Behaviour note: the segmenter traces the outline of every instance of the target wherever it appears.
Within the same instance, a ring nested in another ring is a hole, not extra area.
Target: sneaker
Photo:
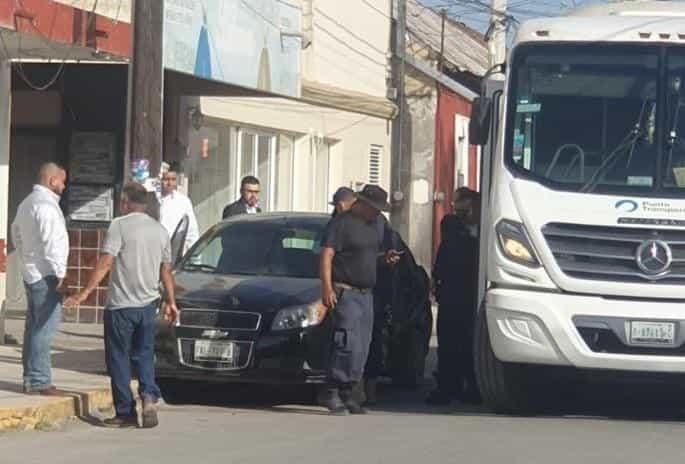
[[[106,419],[102,421],[102,426],[109,428],[133,428],[138,427],[138,421],[136,415],[128,415],[126,416],[116,416],[112,418]]]
[[[345,407],[350,414],[356,415],[360,415],[367,414],[367,410],[363,407],[361,402],[358,398],[358,391],[354,390],[346,390],[340,391],[340,397]]]
[[[142,422],[142,428],[153,428],[157,426],[159,422],[157,412],[157,400],[151,397],[145,396],[143,399]]]
[[[326,389],[319,397],[319,403],[328,409],[330,414],[333,415],[340,416],[347,415],[348,411],[346,406],[341,399],[337,389]]]

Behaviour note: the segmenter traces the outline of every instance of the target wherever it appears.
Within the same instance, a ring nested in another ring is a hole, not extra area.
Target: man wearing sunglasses
[[[225,219],[236,215],[245,214],[255,214],[263,212],[259,206],[259,202],[260,184],[258,179],[253,176],[247,176],[242,179],[240,192],[241,194],[241,198],[235,202],[225,207],[223,211],[222,218]]]

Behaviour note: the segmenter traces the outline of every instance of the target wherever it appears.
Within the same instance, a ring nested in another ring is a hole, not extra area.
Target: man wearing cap
[[[361,414],[366,413],[352,393],[353,389],[361,380],[368,354],[371,340],[373,323],[373,289],[376,283],[376,264],[381,245],[377,230],[377,219],[381,211],[389,211],[386,192],[378,186],[368,185],[356,195],[357,200],[348,211],[337,214],[329,223],[323,235],[320,265],[320,276],[322,288],[322,301],[331,313],[333,327],[331,352],[327,369],[327,388],[321,400],[332,414],[343,415],[348,413]],[[391,251],[386,259],[396,260]]]
[[[335,193],[332,200],[329,204],[335,208],[332,214],[333,217],[344,212],[349,211],[356,200],[355,192],[351,189],[347,187],[340,187]]]

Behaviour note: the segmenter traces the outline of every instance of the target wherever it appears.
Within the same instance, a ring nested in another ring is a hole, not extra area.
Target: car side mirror
[[[492,100],[487,97],[476,97],[473,102],[472,105],[471,117],[469,123],[469,142],[474,145],[478,145],[482,146],[487,144],[489,136],[491,124],[492,108]]]

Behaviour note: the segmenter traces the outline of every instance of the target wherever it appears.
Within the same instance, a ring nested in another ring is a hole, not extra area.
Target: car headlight
[[[278,312],[272,324],[271,330],[275,331],[296,329],[309,327],[318,325],[324,320],[326,313],[326,309],[321,300],[315,302],[307,305],[302,305],[285,308]]]
[[[541,267],[537,258],[533,247],[529,240],[522,223],[506,220],[501,220],[496,227],[496,231],[500,248],[504,255],[509,259],[517,263],[530,267]]]

